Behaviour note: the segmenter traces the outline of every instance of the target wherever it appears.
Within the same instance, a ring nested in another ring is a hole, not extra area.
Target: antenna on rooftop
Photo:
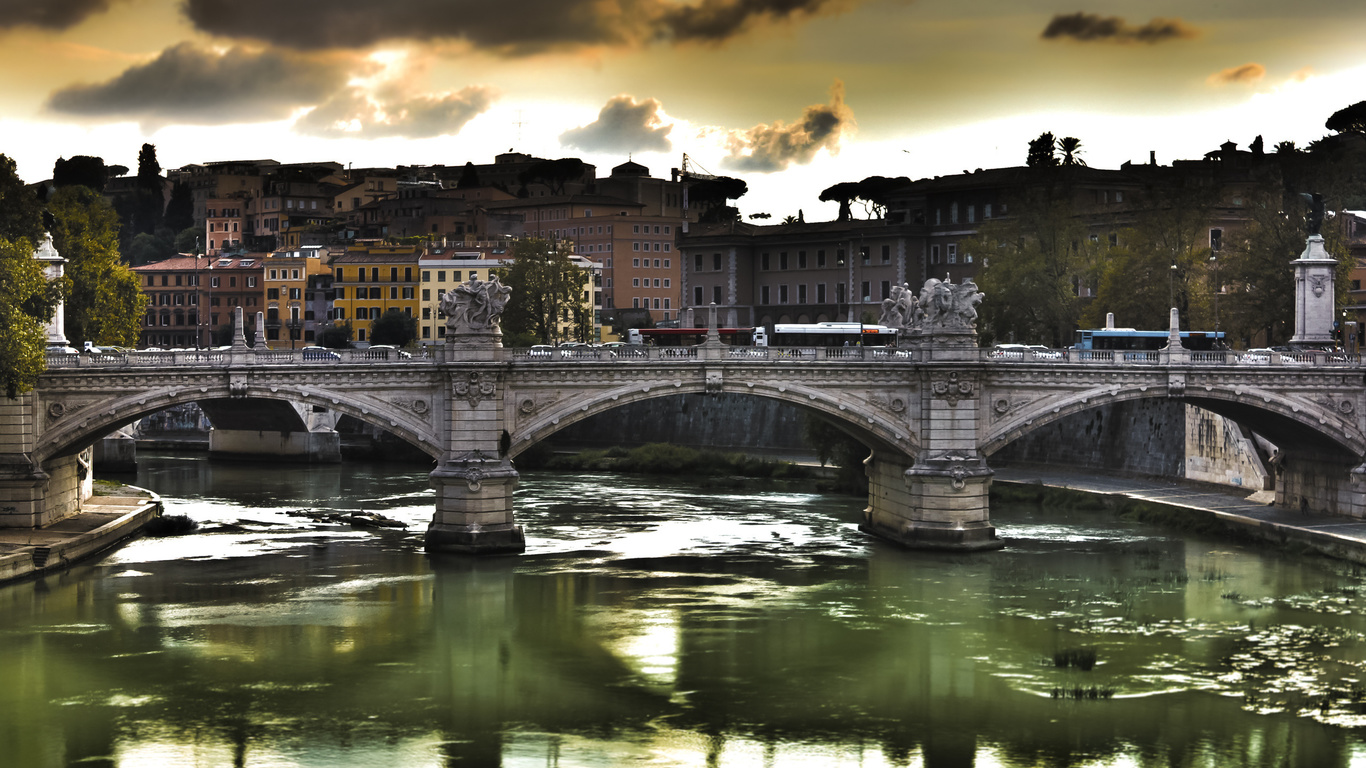
[[[523,117],[523,111],[519,109],[517,113],[517,119],[514,124],[517,126],[517,143],[519,147],[522,143],[522,134],[521,130],[524,124]]]

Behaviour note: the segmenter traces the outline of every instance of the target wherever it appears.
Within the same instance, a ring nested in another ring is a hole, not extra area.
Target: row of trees
[[[43,189],[41,196],[19,179],[14,161],[0,154],[0,287],[0,329],[0,382],[11,399],[30,389],[44,368],[45,324],[50,321],[59,302],[63,302],[67,338],[104,345],[135,345],[140,321],[147,301],[133,272],[123,263],[119,249],[119,222],[117,213],[95,189],[64,176],[62,186]],[[64,279],[48,281],[33,254],[47,232],[52,236],[55,249],[67,260]]]

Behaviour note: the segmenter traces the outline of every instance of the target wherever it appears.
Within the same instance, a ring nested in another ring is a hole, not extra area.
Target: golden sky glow
[[[1082,139],[1084,160],[1097,167],[1116,167],[1125,160],[1197,158],[1226,140],[1306,143],[1322,136],[1327,115],[1366,96],[1366,5],[1335,0],[1208,2],[1094,1],[1080,8],[1033,0],[984,0],[972,5],[937,0],[390,0],[0,0],[0,152],[15,158],[26,181],[47,178],[57,157],[90,154],[132,167],[142,141],[155,143],[162,167],[225,159],[334,160],[359,166],[483,162],[510,148],[545,157],[580,156],[605,170],[631,156],[664,177],[686,152],[709,171],[742,176],[751,186],[742,211],[833,217],[816,196],[828,184],[875,174],[918,177],[1023,163],[1027,141],[1045,130]]]

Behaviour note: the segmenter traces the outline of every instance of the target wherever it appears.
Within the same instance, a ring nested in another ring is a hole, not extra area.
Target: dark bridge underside
[[[1344,461],[1359,462],[1361,457],[1345,442],[1325,431],[1318,430],[1284,415],[1250,405],[1221,400],[1187,397],[1186,402],[1198,406],[1243,425],[1254,432],[1261,435],[1284,451],[1341,454]]]
[[[215,399],[197,401],[199,405],[212,425],[217,429],[250,431],[295,432],[307,431],[307,427],[294,407],[285,401],[260,399]]]

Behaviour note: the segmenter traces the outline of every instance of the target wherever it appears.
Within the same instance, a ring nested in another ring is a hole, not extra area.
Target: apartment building
[[[313,330],[307,326],[307,322],[315,319],[315,308],[310,306],[305,295],[317,275],[330,274],[330,254],[325,246],[304,246],[296,249],[271,252],[264,260],[265,319],[266,339],[273,346],[279,346],[275,342],[288,341],[291,348],[300,343],[311,343],[314,339]]]
[[[234,307],[243,307],[245,324],[249,334],[255,333],[255,314],[263,308],[263,254],[250,254],[243,257],[199,257],[184,255],[132,268],[149,300],[139,339],[141,347],[184,348],[206,348],[231,342]]]
[[[352,341],[367,342],[371,322],[390,309],[397,309],[413,317],[420,317],[420,258],[423,246],[367,244],[352,247],[344,254],[332,259],[334,301],[333,310],[333,323],[351,321],[353,332]]]

